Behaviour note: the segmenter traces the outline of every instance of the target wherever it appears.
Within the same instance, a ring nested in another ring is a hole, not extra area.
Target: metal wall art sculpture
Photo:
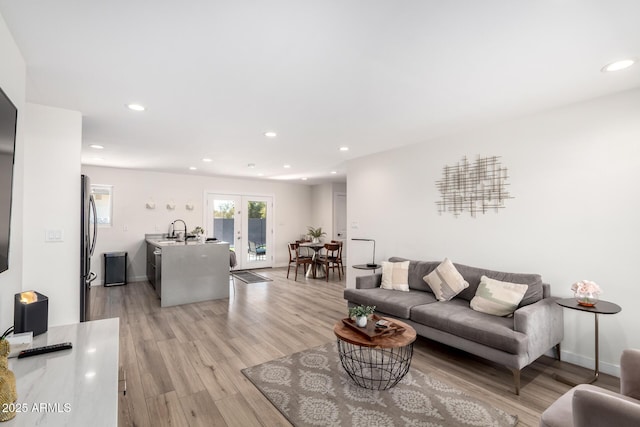
[[[502,167],[499,161],[500,156],[484,157],[479,157],[471,164],[465,155],[460,162],[453,166],[444,166],[442,179],[435,183],[441,194],[441,199],[436,202],[439,214],[450,211],[456,217],[467,210],[473,218],[478,212],[483,214],[492,209],[496,211],[505,207],[504,201],[512,198],[506,188],[509,184],[505,181],[508,177],[506,167]]]

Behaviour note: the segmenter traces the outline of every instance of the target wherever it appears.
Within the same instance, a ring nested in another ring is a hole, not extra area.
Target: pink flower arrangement
[[[601,289],[595,282],[587,280],[583,280],[575,283],[571,286],[571,290],[576,293],[583,294],[591,294],[598,295],[603,292]]]

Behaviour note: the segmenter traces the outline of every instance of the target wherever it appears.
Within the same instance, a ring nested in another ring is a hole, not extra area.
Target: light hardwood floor
[[[92,319],[120,317],[120,367],[126,371],[127,395],[119,397],[119,426],[289,426],[288,422],[241,373],[241,369],[336,340],[331,329],[335,321],[346,315],[346,303],[343,298],[344,281],[339,281],[331,274],[329,282],[298,276],[298,282],[286,278],[286,268],[257,271],[274,281],[260,284],[246,284],[238,279],[229,299],[162,308],[149,283],[139,282],[117,287],[96,287],[92,293]],[[465,392],[519,417],[521,426],[537,426],[541,412],[570,387],[551,379],[552,372],[561,371],[587,376],[588,370],[544,357],[523,370],[521,396],[513,395],[511,372],[505,368],[455,349],[419,337],[415,345],[412,367],[432,374]],[[614,390],[620,389],[618,378],[602,375],[596,384]]]

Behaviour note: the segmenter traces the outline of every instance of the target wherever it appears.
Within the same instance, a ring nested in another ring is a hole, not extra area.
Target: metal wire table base
[[[343,367],[356,384],[364,388],[378,390],[386,390],[396,385],[406,375],[409,370],[413,352],[413,343],[406,346],[390,348],[376,348],[360,346],[338,339],[337,343],[340,359]]]

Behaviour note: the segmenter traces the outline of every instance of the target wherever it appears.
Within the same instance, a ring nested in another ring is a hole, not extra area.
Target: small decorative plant
[[[350,318],[355,318],[356,324],[360,327],[365,327],[367,324],[367,318],[375,312],[376,306],[368,306],[361,305],[357,306],[351,307],[347,310]]]
[[[571,286],[571,289],[574,293],[574,295],[578,304],[586,306],[594,306],[599,300],[599,296],[602,292],[601,288],[593,281],[586,280],[582,280],[575,283]]]
[[[205,232],[204,228],[200,226],[196,226],[191,232],[192,234],[199,235],[204,234]]]
[[[323,231],[321,227],[316,228],[309,226],[308,227],[308,235],[315,241],[319,241],[319,238],[325,236],[326,232]]]

